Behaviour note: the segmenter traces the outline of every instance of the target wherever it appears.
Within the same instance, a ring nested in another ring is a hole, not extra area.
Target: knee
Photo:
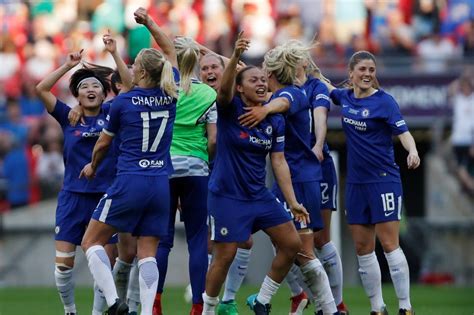
[[[212,261],[212,265],[222,268],[229,268],[232,263],[235,256],[235,252],[229,251],[225,251],[227,252],[220,252],[214,256]]]
[[[324,230],[314,234],[314,246],[319,250],[325,245],[330,242],[330,238],[329,233],[325,233]]]
[[[399,248],[399,242],[397,237],[396,239],[384,240],[380,240],[381,245],[385,253],[389,253]]]
[[[296,237],[293,237],[284,244],[281,244],[284,246],[279,246],[279,250],[283,251],[287,256],[295,258],[296,257],[298,253],[302,251],[303,245],[301,240],[296,234]]]
[[[248,240],[242,243],[241,244],[240,242],[238,247],[244,249],[250,250],[252,248],[253,244],[253,239],[250,237]]]
[[[132,263],[136,255],[136,247],[134,246],[127,246],[123,248],[120,248],[119,253],[119,259],[127,263]]]
[[[375,251],[375,246],[374,242],[358,241],[357,241],[354,243],[357,255],[358,255],[360,256],[369,254]]]
[[[94,243],[96,242],[92,242],[92,240],[84,238],[83,238],[81,242],[81,247],[85,253],[90,247],[91,247],[96,244]]]

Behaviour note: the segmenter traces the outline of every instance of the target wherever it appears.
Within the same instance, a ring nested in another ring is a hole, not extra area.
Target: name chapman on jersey
[[[146,97],[142,96],[133,96],[131,99],[133,105],[142,106],[163,106],[171,104],[173,101],[173,97],[169,96],[150,96]]]

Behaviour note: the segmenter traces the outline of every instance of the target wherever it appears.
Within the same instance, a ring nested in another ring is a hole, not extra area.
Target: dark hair
[[[367,51],[356,51],[351,57],[349,61],[349,71],[353,71],[356,65],[363,60],[372,60],[376,65],[376,60],[374,55],[371,53]],[[376,77],[374,80],[372,87],[376,89],[380,89],[380,85]]]
[[[237,73],[236,78],[236,84],[238,85],[242,85],[243,78],[243,74],[249,70],[256,68],[259,69],[257,66],[251,65],[247,65]]]
[[[111,85],[111,89],[115,95],[118,95],[120,91],[118,89],[116,85],[117,83],[120,84],[122,83],[122,80],[118,71],[119,70],[115,70],[112,75],[110,79]]]
[[[96,72],[95,69],[84,68],[80,69],[79,69],[71,76],[70,81],[69,88],[72,94],[76,97],[79,95],[78,90],[78,85],[83,79],[91,77],[96,78],[102,85],[105,97],[110,90],[110,85],[108,80],[104,78],[101,74]]]
[[[93,70],[94,71],[98,74],[104,78],[108,79],[115,71],[115,70],[109,67],[103,66],[88,62],[82,62],[84,68]]]
[[[349,61],[349,70],[354,70],[355,65],[359,63],[360,61],[365,60],[372,60],[375,64],[376,62],[375,56],[371,53],[367,51],[358,51],[352,55]]]
[[[122,79],[118,70],[117,68],[116,70],[114,70],[110,78],[111,88],[111,89],[115,95],[118,95],[120,92],[121,91],[117,88],[116,84],[122,84]],[[127,65],[127,68],[130,69],[133,67],[131,65]]]

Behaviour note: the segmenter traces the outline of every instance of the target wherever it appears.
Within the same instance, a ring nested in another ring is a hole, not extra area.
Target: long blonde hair
[[[297,55],[300,59],[306,62],[304,69],[307,76],[313,76],[319,79],[323,78],[320,68],[316,64],[313,59],[311,55],[311,50],[316,47],[317,43],[314,43],[307,45],[298,40],[291,40],[282,45],[293,51],[293,54]]]
[[[264,68],[269,72],[274,74],[278,82],[284,85],[291,85],[297,83],[296,75],[296,71],[297,67],[302,61],[302,56],[296,50],[289,46],[285,45],[281,45],[272,49],[265,54],[263,64]]]
[[[141,57],[139,60],[141,67],[145,70],[148,75],[148,80],[153,84],[160,87],[163,90],[169,95],[175,98],[178,96],[177,91],[177,86],[174,79],[174,73],[173,75],[172,65],[161,52],[156,49],[152,48],[143,48],[139,53],[137,57]]]
[[[191,91],[191,78],[198,63],[199,59],[199,47],[194,40],[188,37],[178,37],[174,40],[174,44],[177,55],[178,63],[180,74],[180,86],[186,95]]]

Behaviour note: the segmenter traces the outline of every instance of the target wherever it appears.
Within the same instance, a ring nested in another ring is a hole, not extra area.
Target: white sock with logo
[[[251,253],[251,249],[238,248],[236,254],[232,263],[229,269],[226,279],[224,293],[222,301],[226,301],[235,300],[236,293],[239,290],[246,275],[250,258]]]
[[[398,248],[393,251],[389,253],[384,253],[387,260],[390,271],[390,273],[395,290],[397,296],[399,300],[399,308],[402,309],[411,310],[410,293],[410,286],[409,267],[405,256],[401,248]]]
[[[334,244],[330,241],[321,248],[320,250],[316,249],[317,254],[327,274],[332,293],[337,306],[342,302],[343,276],[342,265],[341,259]]]
[[[359,264],[359,272],[362,283],[365,291],[370,300],[372,311],[378,312],[381,311],[385,304],[383,300],[381,282],[381,272],[378,260],[374,252],[366,255],[357,256]]]
[[[94,288],[93,286],[94,293],[93,306],[93,310],[92,315],[102,315],[107,309],[107,304],[104,296],[102,292],[95,282],[94,283]]]

